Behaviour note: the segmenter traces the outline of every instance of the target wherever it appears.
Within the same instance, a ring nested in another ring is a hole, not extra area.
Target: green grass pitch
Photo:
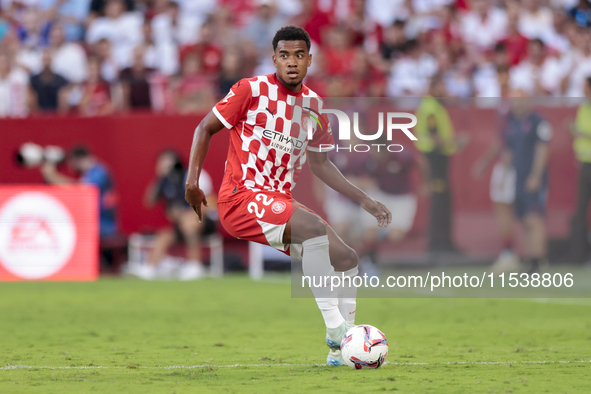
[[[327,354],[322,319],[313,299],[291,299],[288,278],[254,282],[242,275],[187,283],[105,279],[92,283],[0,283],[0,393],[309,393],[322,392],[363,393],[385,391],[410,393],[591,393],[591,299],[551,300],[497,299],[359,299],[357,322],[375,325],[387,335],[390,346],[388,364],[377,370],[352,370],[346,367],[333,368],[322,365]]]

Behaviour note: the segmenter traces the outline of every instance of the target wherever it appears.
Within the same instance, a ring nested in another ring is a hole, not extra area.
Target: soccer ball
[[[388,344],[385,336],[378,328],[368,325],[359,325],[348,330],[343,339],[341,345],[341,350],[343,358],[346,364],[354,369],[373,368],[378,368],[385,362],[388,352]]]

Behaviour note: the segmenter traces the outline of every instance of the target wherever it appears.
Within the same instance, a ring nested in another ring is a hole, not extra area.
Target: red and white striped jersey
[[[306,158],[306,150],[327,152],[335,147],[331,129],[326,116],[319,115],[324,103],[316,93],[305,86],[297,93],[287,90],[277,79],[275,73],[247,79],[242,79],[233,86],[225,98],[216,104],[212,111],[226,128],[230,129],[230,142],[224,178],[219,194],[219,201],[228,201],[236,192],[248,189],[255,191],[265,190],[291,194]],[[308,138],[310,126],[312,138]]]

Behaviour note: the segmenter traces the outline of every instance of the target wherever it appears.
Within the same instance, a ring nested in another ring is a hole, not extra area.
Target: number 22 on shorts
[[[263,218],[265,212],[265,208],[262,208],[260,212],[259,213],[259,208],[257,204],[253,201],[248,204],[247,208],[249,213],[254,213],[259,219]],[[269,199],[268,198],[265,194],[260,193],[255,196],[256,201],[261,201],[261,199],[264,206],[268,206],[272,203],[274,199],[273,198]]]

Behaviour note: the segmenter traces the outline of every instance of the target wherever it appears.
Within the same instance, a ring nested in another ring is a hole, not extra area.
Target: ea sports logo
[[[69,260],[74,250],[76,239],[76,231],[73,219],[67,209],[60,201],[45,193],[37,192],[25,192],[17,195],[8,200],[0,209],[0,264],[11,273],[24,279],[40,279],[51,275],[59,271]]]
[[[285,202],[281,201],[274,201],[272,205],[272,212],[276,214],[280,214],[281,213],[286,209],[287,205]]]

